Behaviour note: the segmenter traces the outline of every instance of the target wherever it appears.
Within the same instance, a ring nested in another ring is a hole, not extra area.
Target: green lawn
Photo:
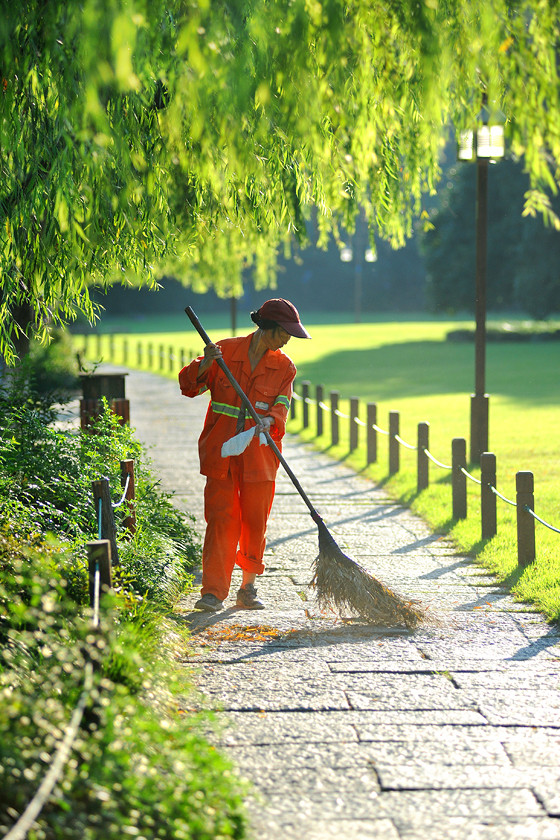
[[[388,429],[388,411],[400,412],[400,436],[414,446],[418,422],[430,423],[430,451],[440,461],[451,464],[451,439],[469,436],[470,395],[474,376],[474,348],[472,343],[457,344],[445,341],[446,332],[461,326],[472,326],[472,322],[396,317],[355,324],[341,312],[336,318],[319,314],[304,319],[313,335],[313,341],[292,340],[287,350],[298,367],[298,384],[304,379],[340,393],[342,413],[349,414],[348,397],[360,398],[360,417],[365,420],[365,403],[378,403],[378,426]],[[556,527],[560,527],[559,386],[560,342],[487,343],[487,389],[490,394],[490,450],[497,455],[497,489],[509,499],[515,499],[515,473],[521,469],[535,473],[535,512]],[[436,528],[449,532],[456,543],[507,581],[521,598],[534,602],[549,618],[560,618],[560,535],[536,523],[537,562],[521,573],[517,568],[515,508],[498,499],[498,535],[484,544],[480,541],[479,486],[469,480],[469,516],[458,524],[451,521],[451,489],[449,472],[430,465],[430,487],[418,496],[416,492],[416,453],[401,446],[401,470],[389,479],[386,437],[379,435],[379,462],[366,468],[364,429],[360,427],[361,445],[349,455],[348,421],[341,418],[341,444],[334,449],[330,446],[328,417],[325,413],[326,434],[317,440],[310,429],[301,434],[376,480],[386,482],[390,491],[410,504]],[[129,367],[135,367],[138,340],[144,346],[142,366],[146,366],[148,343],[153,347],[152,369],[176,378],[182,351],[186,359],[199,352],[202,344],[185,316],[175,319],[176,329],[158,319],[142,322],[151,329],[140,333],[130,321],[116,325],[105,322],[100,347],[94,337],[89,337],[88,358],[108,357],[111,340],[114,362],[123,362],[123,337],[127,333]],[[230,334],[228,318],[202,320],[211,338]],[[301,403],[297,402],[298,418],[290,423],[290,431],[301,433]],[[251,331],[251,321],[238,318],[238,335]],[[312,427],[315,421],[315,407],[311,408]],[[161,364],[158,349],[164,348]],[[76,338],[78,349],[84,339]],[[472,475],[480,475],[473,466]],[[174,358],[169,362],[170,347]]]

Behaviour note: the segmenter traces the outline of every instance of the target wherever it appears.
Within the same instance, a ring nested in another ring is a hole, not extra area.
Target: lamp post
[[[489,114],[486,95],[484,93],[482,109],[478,116],[476,131],[468,130],[460,133],[458,155],[459,160],[468,161],[475,160],[477,165],[476,220],[475,321],[475,387],[471,399],[470,430],[470,461],[479,464],[481,454],[488,450],[489,410],[489,397],[486,393],[485,381],[486,359],[486,298],[488,165],[504,155],[504,139],[503,118],[501,114]]]
[[[355,323],[360,323],[361,319],[362,303],[362,279],[363,275],[362,254],[361,244],[358,239],[358,230],[356,226],[356,232],[354,238],[354,249],[350,246],[344,245],[340,252],[340,258],[342,262],[350,262],[354,261],[354,299]],[[363,259],[367,262],[372,263],[377,261],[377,252],[371,248],[367,248],[363,253]]]

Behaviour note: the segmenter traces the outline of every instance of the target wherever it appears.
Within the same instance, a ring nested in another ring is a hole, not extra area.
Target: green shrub
[[[240,788],[227,761],[204,740],[209,723],[205,717],[183,714],[181,695],[191,691],[183,676],[164,662],[163,651],[154,656],[152,623],[117,623],[114,619],[119,609],[119,595],[103,599],[101,631],[92,632],[89,615],[79,616],[77,604],[67,598],[55,551],[20,545],[10,534],[0,536],[0,827],[6,832],[31,800],[47,770],[84,688],[84,672],[91,667],[93,681],[80,729],[62,777],[27,838],[33,840],[56,838],[67,840],[120,840],[125,835],[173,840],[241,838],[246,835]],[[114,669],[114,662],[126,655],[127,667]]]
[[[120,461],[132,459],[135,465],[136,513],[136,534],[131,538],[127,532],[119,528],[120,584],[141,596],[148,595],[153,602],[167,610],[191,581],[190,571],[200,556],[200,545],[191,520],[172,505],[171,496],[160,491],[144,452],[128,426],[121,424],[105,403],[105,411],[89,433],[60,429],[53,425],[54,413],[47,403],[29,399],[18,406],[0,401],[0,522],[10,522],[23,536],[52,534],[61,543],[66,544],[65,563],[70,593],[80,604],[87,600],[86,542],[98,538],[97,512],[93,505],[92,481],[107,476],[115,504],[121,498]],[[124,506],[115,511],[118,524],[127,512]]]

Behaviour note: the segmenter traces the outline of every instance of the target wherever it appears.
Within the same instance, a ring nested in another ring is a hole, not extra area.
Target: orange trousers
[[[202,583],[201,594],[212,593],[221,601],[228,596],[234,564],[249,572],[261,575],[265,569],[262,561],[266,544],[265,533],[275,491],[275,481],[244,481],[242,456],[230,458],[230,470],[226,479],[207,478],[204,496],[206,527],[202,558]]]

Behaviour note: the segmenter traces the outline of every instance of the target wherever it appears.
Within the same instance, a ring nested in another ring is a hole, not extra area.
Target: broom
[[[263,430],[266,440],[305,503],[318,530],[319,553],[314,563],[314,576],[310,584],[316,589],[320,607],[341,609],[348,608],[367,620],[376,623],[387,623],[414,628],[423,617],[423,611],[416,604],[397,595],[370,574],[341,550],[300,484],[297,478],[267,430]],[[223,360],[215,359],[233,387],[256,424],[260,424],[260,418],[250,401]],[[191,306],[186,306],[185,312],[206,345],[212,343]],[[253,439],[249,435],[247,444]]]

